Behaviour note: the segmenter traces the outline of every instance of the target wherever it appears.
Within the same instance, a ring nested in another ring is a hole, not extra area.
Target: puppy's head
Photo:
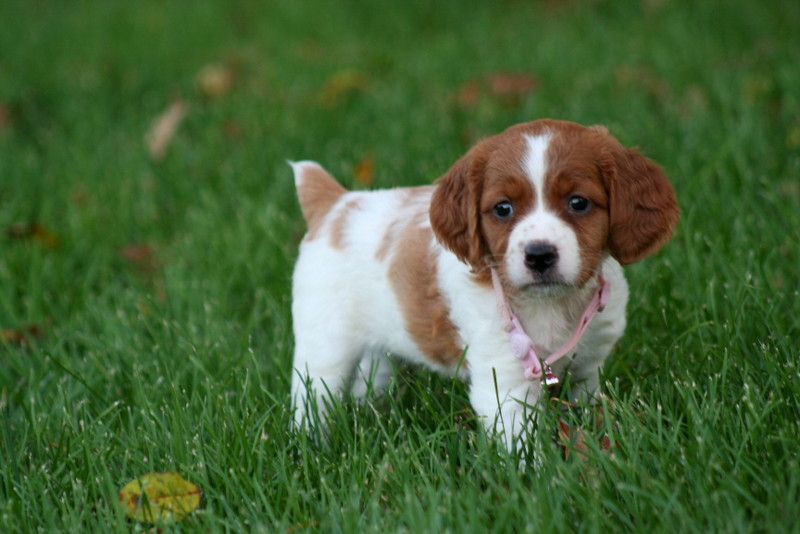
[[[625,148],[602,127],[586,127],[563,121],[541,120],[515,126],[476,145],[439,179],[430,207],[430,220],[437,239],[477,273],[485,272],[488,267],[498,267],[505,281],[518,290],[549,294],[585,284],[597,271],[603,257],[608,253],[622,264],[633,263],[655,252],[672,235],[679,213],[673,189],[660,167],[635,151]]]

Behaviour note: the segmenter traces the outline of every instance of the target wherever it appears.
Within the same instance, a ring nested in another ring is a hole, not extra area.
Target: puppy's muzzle
[[[544,241],[535,241],[526,245],[524,249],[524,263],[535,275],[544,276],[550,273],[556,265],[559,257],[557,248],[551,243]]]

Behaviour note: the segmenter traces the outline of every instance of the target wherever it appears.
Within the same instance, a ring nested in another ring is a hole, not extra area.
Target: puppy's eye
[[[495,215],[498,219],[503,220],[510,218],[513,214],[514,209],[511,203],[507,201],[504,201],[499,203],[494,206],[493,211]]]
[[[570,197],[567,204],[570,210],[575,213],[584,213],[588,211],[591,206],[591,202],[587,199],[583,197],[575,195],[575,196]]]

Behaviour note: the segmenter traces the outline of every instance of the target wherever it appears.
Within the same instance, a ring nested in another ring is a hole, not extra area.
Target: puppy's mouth
[[[554,288],[563,288],[565,289],[573,287],[571,286],[573,285],[563,280],[537,280],[525,285],[526,288],[534,290],[548,290]]]
[[[558,296],[568,292],[574,289],[574,285],[566,282],[562,279],[541,279],[535,280],[517,287],[521,294],[532,296],[548,297],[553,296]]]

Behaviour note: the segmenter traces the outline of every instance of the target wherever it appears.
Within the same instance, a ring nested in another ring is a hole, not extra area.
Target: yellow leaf
[[[325,83],[320,91],[318,98],[321,103],[328,107],[333,107],[340,103],[342,100],[350,95],[363,91],[367,88],[369,81],[365,75],[358,71],[351,69],[346,69],[333,74]]]
[[[794,150],[800,148],[800,126],[795,126],[789,130],[787,137],[787,148]]]
[[[354,172],[356,181],[360,184],[367,186],[372,184],[374,173],[375,160],[373,156],[368,154],[360,161],[355,165]]]
[[[209,64],[202,68],[198,73],[196,77],[196,83],[204,96],[215,98],[220,97],[228,93],[233,86],[234,78],[234,74],[231,68],[221,64]]]
[[[137,521],[152,523],[163,521],[180,521],[199,506],[202,494],[198,486],[186,480],[176,473],[172,472],[149,473],[135,479],[126,484],[118,494],[119,500],[127,516]]]

